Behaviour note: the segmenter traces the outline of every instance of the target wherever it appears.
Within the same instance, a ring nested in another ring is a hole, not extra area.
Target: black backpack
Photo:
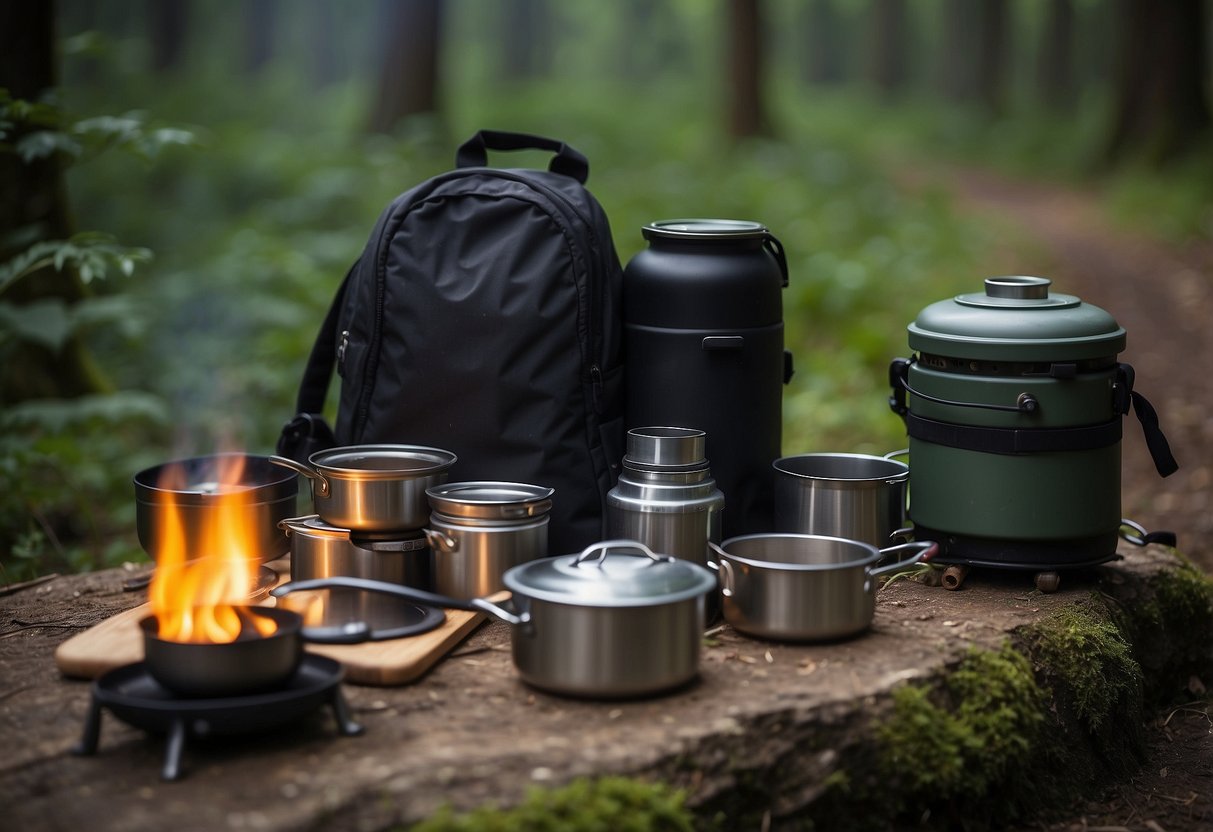
[[[338,291],[313,348],[300,389],[296,416],[283,430],[277,451],[303,462],[313,452],[337,445],[400,443],[439,447],[458,454],[450,481],[499,480],[555,487],[548,542],[552,554],[566,554],[604,537],[606,495],[614,483],[623,448],[620,310],[621,270],[604,210],[583,186],[589,174],[586,157],[560,141],[523,134],[481,130],[457,150],[455,170],[434,177],[396,198],[380,216],[365,248]],[[554,152],[548,171],[486,168],[488,150],[542,149]],[[342,380],[335,434],[321,416],[334,363]]]

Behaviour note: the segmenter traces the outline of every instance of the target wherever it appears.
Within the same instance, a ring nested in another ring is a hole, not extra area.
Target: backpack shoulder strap
[[[331,428],[325,421],[322,414],[337,356],[336,344],[338,321],[346,292],[357,265],[356,261],[339,286],[315,340],[305,368],[296,403],[296,414],[284,427],[277,443],[277,453],[303,462],[313,452],[335,446],[336,440]]]

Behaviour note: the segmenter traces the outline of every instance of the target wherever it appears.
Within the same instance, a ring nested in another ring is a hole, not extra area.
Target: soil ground
[[[998,244],[987,274],[1033,274],[1052,278],[1055,291],[1074,294],[1109,311],[1128,332],[1128,347],[1120,358],[1136,368],[1136,389],[1148,397],[1157,410],[1181,470],[1164,480],[1157,477],[1135,418],[1126,417],[1123,451],[1122,507],[1124,514],[1151,529],[1170,529],[1179,535],[1179,548],[1208,574],[1213,574],[1213,333],[1208,320],[1213,307],[1213,243],[1203,242],[1175,246],[1112,224],[1096,194],[1054,185],[1011,180],[983,171],[963,170],[942,174],[940,184],[953,192],[960,206],[989,222]],[[1213,688],[1213,679],[1193,680],[1191,702],[1162,709],[1148,729],[1149,758],[1139,773],[1126,782],[1111,785],[1101,799],[1076,809],[1073,818],[1032,828],[1053,830],[1184,832],[1213,829],[1213,701],[1203,687]]]

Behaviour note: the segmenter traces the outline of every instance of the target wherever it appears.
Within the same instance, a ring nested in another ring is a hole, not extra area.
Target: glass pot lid
[[[714,573],[692,562],[655,553],[639,541],[613,540],[593,544],[578,554],[533,560],[511,568],[503,576],[504,583],[511,591],[525,597],[558,603],[602,607],[632,607],[671,603],[703,595],[716,589],[717,580]]]
[[[1125,348],[1126,334],[1113,317],[1102,308],[1083,302],[1076,296],[1050,292],[1051,281],[1047,278],[1024,276],[1003,276],[986,279],[984,293],[964,294],[927,306],[908,327],[910,348],[925,353],[960,358],[1017,361],[1079,360],[1114,356]]]

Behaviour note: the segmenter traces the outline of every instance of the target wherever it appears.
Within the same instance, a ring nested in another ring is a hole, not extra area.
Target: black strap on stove
[[[1014,455],[1045,452],[1093,450],[1110,446],[1120,441],[1122,434],[1122,420],[1118,418],[1098,425],[1066,428],[1038,428],[1024,429],[962,425],[931,420],[906,412],[905,417],[908,435],[912,438],[943,446],[995,454]]]
[[[1164,478],[1176,472],[1179,466],[1172,453],[1167,440],[1162,430],[1157,412],[1144,396],[1133,389],[1135,373],[1129,364],[1119,363],[1118,368],[1116,386],[1117,406],[1121,413],[1127,413],[1131,404],[1133,410],[1143,429],[1145,440],[1158,474]]]
[[[337,356],[337,333],[338,319],[349,282],[357,262],[347,273],[336,293],[318,333],[307,362],[297,398],[296,414],[283,428],[277,443],[277,453],[304,463],[311,454],[338,445],[335,435],[322,415]]]

